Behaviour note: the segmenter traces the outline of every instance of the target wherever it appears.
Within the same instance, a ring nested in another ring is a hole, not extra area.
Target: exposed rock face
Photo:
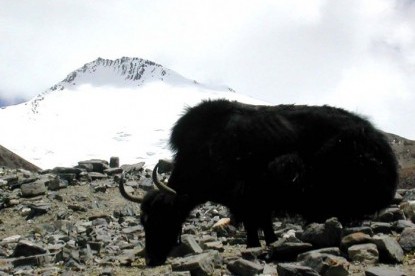
[[[81,161],[74,169],[59,167],[38,173],[32,173],[26,170],[0,168],[0,274],[39,274],[54,275],[72,271],[82,274],[92,275],[283,275],[415,275],[415,260],[413,239],[415,224],[405,215],[413,205],[407,203],[415,200],[415,190],[400,190],[400,201],[377,216],[351,226],[341,225],[335,217],[323,223],[305,225],[300,218],[274,218],[274,229],[279,239],[269,247],[245,248],[246,236],[241,226],[230,224],[228,210],[222,206],[209,202],[195,209],[188,218],[183,227],[182,244],[174,249],[165,265],[154,268],[146,268],[144,256],[144,231],[140,221],[140,205],[126,201],[120,195],[116,185],[122,171],[126,174],[128,189],[131,193],[143,194],[154,188],[149,181],[152,172],[141,163],[113,168],[104,160]],[[42,183],[42,192],[24,198],[24,187],[35,183]],[[406,207],[405,212],[397,212],[398,206]]]
[[[393,149],[397,158],[400,168],[400,188],[415,188],[415,141],[409,140],[404,138],[397,135],[387,133],[386,134]]]
[[[40,170],[40,168],[19,156],[6,148],[0,145],[0,166],[2,166],[15,169],[20,168],[30,171],[35,172]]]

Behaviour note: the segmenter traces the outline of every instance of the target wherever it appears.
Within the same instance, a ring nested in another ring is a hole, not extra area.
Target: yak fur
[[[188,109],[173,127],[170,142],[171,147],[174,152],[174,168],[167,184],[176,191],[176,195],[168,194],[158,190],[147,193],[142,204],[141,221],[145,230],[148,265],[163,264],[170,250],[180,242],[181,226],[193,208],[207,201],[219,203],[228,207],[232,214],[244,224],[247,234],[247,247],[259,246],[258,230],[263,230],[267,245],[276,239],[272,226],[272,217],[275,212],[284,212],[303,215],[307,221],[320,221],[334,216],[342,220],[352,220],[373,213],[389,204],[396,192],[398,175],[395,156],[383,133],[362,117],[339,108],[324,106],[289,105],[267,106],[250,105],[225,100],[208,100]]]

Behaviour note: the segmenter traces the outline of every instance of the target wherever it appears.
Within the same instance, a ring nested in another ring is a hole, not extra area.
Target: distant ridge
[[[38,113],[38,107],[46,95],[68,89],[75,89],[80,86],[85,84],[94,87],[99,87],[136,88],[152,82],[161,81],[172,85],[183,86],[196,86],[201,88],[205,88],[213,90],[235,92],[233,89],[226,86],[221,86],[205,85],[200,83],[195,80],[189,79],[172,70],[152,61],[135,57],[124,57],[113,60],[99,57],[95,60],[86,64],[67,75],[65,79],[51,87],[31,100],[31,109],[34,114]]]
[[[31,171],[36,172],[41,170],[40,168],[19,156],[6,148],[0,145],[0,166],[6,167],[12,169],[18,169],[20,168]]]

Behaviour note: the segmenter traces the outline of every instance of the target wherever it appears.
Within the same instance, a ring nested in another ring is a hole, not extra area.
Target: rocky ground
[[[274,227],[280,239],[268,247],[246,249],[244,228],[227,223],[229,215],[225,207],[211,203],[207,203],[193,211],[183,227],[182,245],[175,249],[165,266],[147,268],[143,257],[144,237],[143,227],[139,223],[140,209],[138,204],[129,202],[120,196],[116,181],[122,171],[126,172],[128,189],[133,193],[144,193],[153,188],[150,177],[151,171],[139,164],[111,168],[106,161],[93,160],[81,162],[74,168],[57,168],[39,173],[34,173],[21,169],[0,168],[0,275],[281,275],[415,275],[415,189],[399,190],[393,205],[379,213],[376,217],[353,227],[342,225],[334,217],[324,223],[304,225],[300,218],[275,218]]]

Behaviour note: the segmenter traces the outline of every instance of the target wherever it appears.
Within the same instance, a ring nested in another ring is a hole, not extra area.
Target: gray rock
[[[241,254],[244,259],[253,260],[258,259],[260,256],[265,254],[267,252],[261,247],[256,247],[254,248],[247,248],[241,251]]]
[[[170,254],[175,257],[182,257],[189,254],[199,254],[203,252],[202,248],[199,244],[195,239],[193,235],[189,234],[183,234],[181,237],[181,244],[173,249],[171,253]]]
[[[380,262],[389,263],[402,263],[404,256],[403,250],[402,249],[399,244],[394,238],[384,235],[380,236],[375,236],[373,237],[373,241],[377,246],[379,253],[379,257]]]
[[[302,234],[300,239],[305,242],[310,243],[314,246],[319,248],[328,247],[336,247],[340,244],[342,232],[342,226],[336,218],[332,218],[327,220],[324,224],[313,223],[307,226]]]
[[[380,211],[376,219],[382,222],[392,222],[401,219],[405,219],[405,217],[402,210],[400,208],[396,207],[390,207],[392,208],[387,208]]]
[[[415,228],[415,224],[412,222],[408,220],[397,220],[393,225],[393,229],[398,232],[402,232],[405,228]]]
[[[403,201],[415,201],[415,189],[410,189],[412,190],[408,190],[404,192],[403,197]]]
[[[316,271],[311,268],[310,267],[297,264],[287,263],[279,263],[277,267],[278,276],[296,276],[300,275],[305,276],[320,276],[320,274]]]
[[[119,157],[111,157],[110,160],[109,164],[110,168],[118,168],[120,165],[120,161]]]
[[[410,276],[402,272],[398,269],[394,269],[382,267],[370,267],[372,268],[368,268],[365,272],[365,276]]]
[[[41,246],[35,244],[30,241],[26,240],[20,240],[16,246],[16,247],[13,253],[13,257],[31,256],[35,255],[44,254],[48,251]]]
[[[235,261],[228,264],[228,269],[233,273],[237,275],[246,276],[251,276],[260,274],[263,272],[264,268],[263,266],[257,263],[247,260],[240,258],[239,259]]]
[[[415,228],[407,228],[402,231],[402,232],[399,239],[399,244],[405,252],[410,252],[414,250],[415,250]]]
[[[19,177],[15,174],[11,174],[13,175],[8,175],[4,177],[2,177],[2,180],[6,182],[9,187],[13,186],[13,185],[18,183],[19,179]]]
[[[371,227],[367,226],[362,226],[360,227],[352,227],[344,228],[343,231],[343,237],[354,233],[363,233],[367,235],[372,236],[374,235],[374,233]]]
[[[300,264],[306,266],[310,267],[322,275],[349,275],[348,271],[350,264],[345,258],[328,254],[312,252],[312,253],[305,255],[303,259],[301,260]]]
[[[216,250],[220,252],[223,252],[224,250],[224,246],[222,242],[223,241],[213,241],[211,242],[205,242],[203,248],[204,246],[204,249],[212,250]]]
[[[151,178],[141,178],[138,182],[139,187],[143,189],[145,191],[149,191],[154,189],[153,182]]]
[[[74,211],[81,212],[86,212],[87,210],[87,208],[78,204],[74,203],[76,204],[70,204],[69,203],[68,208]]]
[[[52,253],[48,254],[43,254],[30,256],[15,258],[11,260],[12,263],[14,267],[25,266],[42,266],[53,263],[57,262],[59,253],[58,254]]]
[[[122,229],[122,233],[126,234],[135,233],[133,232],[143,231],[143,229],[144,229],[142,225],[138,225],[134,226],[125,228]]]
[[[304,260],[310,254],[327,254],[335,256],[341,256],[342,254],[339,248],[335,247],[330,247],[332,248],[325,248],[309,251],[306,252],[298,255],[297,260],[298,261],[300,262]]]
[[[368,264],[376,264],[379,260],[379,253],[376,245],[371,243],[366,243],[368,244],[362,244],[354,245],[348,248],[348,252],[349,258],[353,261]]]
[[[74,167],[82,170],[85,170],[87,172],[91,172],[95,169],[94,168],[93,164],[87,163],[80,163],[82,164],[78,164],[78,166]]]
[[[44,180],[39,180],[34,182],[23,184],[21,185],[21,189],[22,197],[32,197],[45,194],[47,191],[46,185]]]
[[[269,264],[265,263],[264,266],[263,273],[260,275],[267,276],[277,276],[278,274],[277,269],[277,265],[275,264]]]
[[[41,182],[43,182],[46,187],[50,190],[55,191],[61,188],[61,182],[58,176],[54,174],[43,174],[45,175],[41,175],[38,181]]]
[[[43,203],[39,203],[37,204],[31,204],[29,205],[30,211],[27,216],[26,219],[27,220],[34,218],[34,217],[42,215],[48,213],[48,212],[51,208],[51,204]]]
[[[80,174],[83,170],[79,168],[73,167],[55,167],[52,171],[53,173],[58,175],[61,174],[74,174],[76,176]]]
[[[299,254],[303,253],[312,249],[313,248],[312,244],[308,243],[298,242],[290,242],[283,238],[282,238],[275,242],[270,245],[271,255],[272,259],[286,261],[292,261],[296,259]]]
[[[103,160],[95,159],[90,160],[82,161],[78,162],[79,167],[80,166],[85,166],[89,168],[90,168],[92,164],[92,172],[103,173],[105,169],[109,169],[109,165],[107,161]]]
[[[190,271],[192,275],[205,276],[212,275],[215,269],[217,258],[220,258],[218,252],[214,253],[211,252],[201,253],[202,254],[193,255],[183,258],[178,258],[174,259],[172,263],[172,267],[173,271]]]
[[[372,228],[374,233],[377,234],[391,234],[392,232],[392,222],[372,222],[371,224],[371,228]]]
[[[125,173],[134,173],[141,172],[143,169],[145,163],[144,162],[140,162],[140,163],[129,165],[122,165],[121,167]]]
[[[91,181],[95,180],[106,179],[109,177],[106,174],[98,172],[90,172],[88,173],[89,177],[93,180]]]
[[[404,213],[408,220],[410,220],[415,223],[415,200],[409,200],[411,201],[403,202],[400,206],[400,207]]]
[[[402,202],[403,198],[403,196],[397,192],[396,192],[394,197],[392,201],[392,204],[398,204]]]
[[[123,170],[122,168],[115,167],[111,167],[113,168],[106,169],[105,168],[104,173],[111,176],[116,174],[120,174],[124,171]]]
[[[358,244],[363,244],[371,242],[372,240],[371,236],[361,232],[357,232],[348,235],[342,238],[340,246],[345,252],[351,246]]]

